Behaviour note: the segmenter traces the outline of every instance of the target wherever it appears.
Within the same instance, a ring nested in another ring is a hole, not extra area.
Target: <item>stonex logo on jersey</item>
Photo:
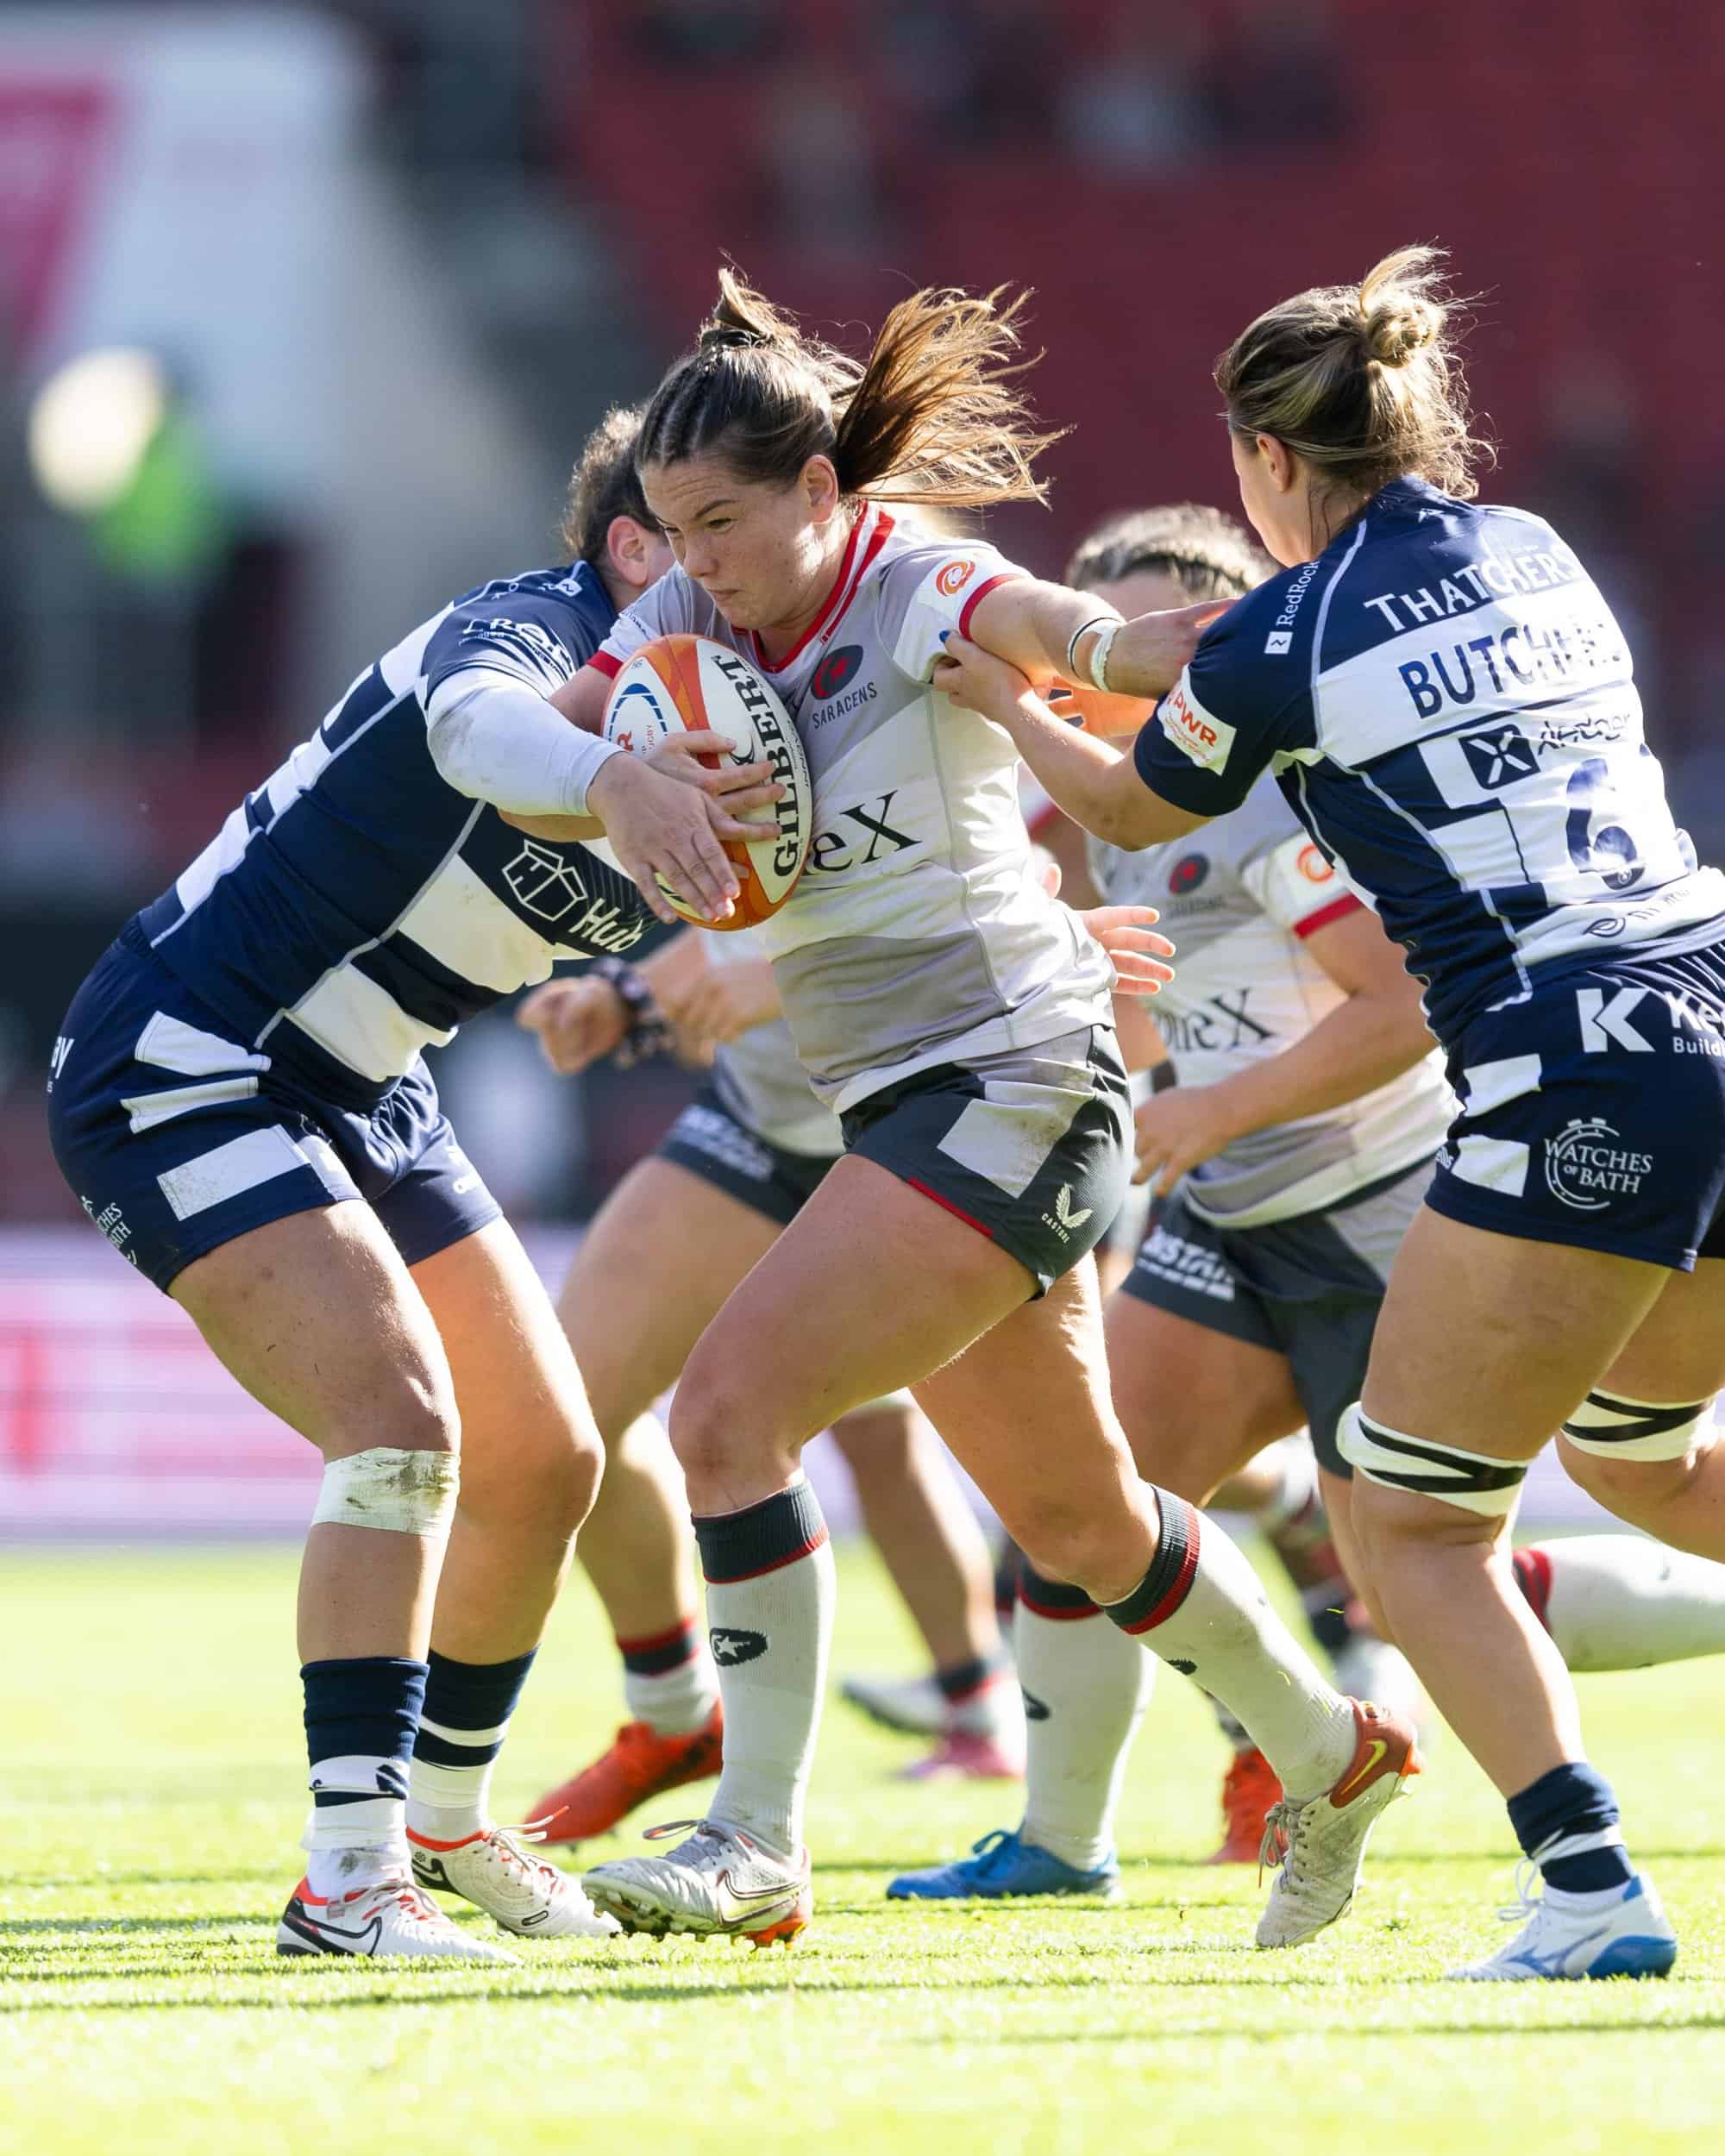
[[[1189,678],[1183,677],[1157,706],[1157,717],[1165,733],[1195,764],[1219,772],[1226,767],[1236,737],[1235,728],[1208,711],[1191,692]]]

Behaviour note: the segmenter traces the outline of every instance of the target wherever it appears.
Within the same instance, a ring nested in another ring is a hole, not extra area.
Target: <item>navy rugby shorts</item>
[[[1600,1250],[1685,1272],[1701,1257],[1725,1259],[1725,942],[1672,953],[1620,953],[1595,965],[1535,975],[1531,993],[1470,1019],[1452,1048],[1448,1072],[1461,1108],[1447,1135],[1427,1201],[1439,1213],[1496,1233]]]
[[[1032,1273],[1038,1296],[1083,1259],[1104,1235],[1125,1199],[1134,1160],[1130,1088],[1112,1030],[1093,1027],[1021,1050],[928,1069],[864,1099],[841,1118],[847,1151],[877,1163],[998,1244]]]
[[[1248,1228],[1230,1229],[1205,1219],[1188,1204],[1182,1185],[1158,1206],[1121,1293],[1208,1330],[1265,1349],[1286,1360],[1320,1463],[1346,1480],[1353,1472],[1336,1447],[1339,1417],[1363,1390],[1375,1326],[1396,1250],[1426,1195],[1432,1164],[1426,1163],[1360,1190],[1331,1207]]]
[[[674,1121],[655,1151],[657,1156],[672,1162],[780,1225],[789,1225],[830,1169],[836,1156],[807,1155],[779,1147],[734,1116],[724,1103],[715,1086],[704,1086]]]
[[[100,959],[73,1000],[54,1051],[47,1119],[55,1156],[70,1188],[112,1244],[164,1291],[188,1263],[250,1230],[292,1214],[359,1198],[368,1201],[408,1265],[431,1257],[499,1217],[500,1209],[458,1146],[422,1062],[367,1112],[355,1113],[320,1099],[262,1055],[248,1050],[151,954],[140,930],[132,924]]]

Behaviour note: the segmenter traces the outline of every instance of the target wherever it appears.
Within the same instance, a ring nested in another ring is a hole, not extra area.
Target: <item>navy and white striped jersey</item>
[[[1435,1032],[1450,1041],[1468,1016],[1527,992],[1532,970],[1632,946],[1676,947],[1725,927],[1725,876],[1697,866],[1687,837],[1674,827],[1659,765],[1646,744],[1628,650],[1608,606],[1574,554],[1540,518],[1511,509],[1465,504],[1412,477],[1386,486],[1316,560],[1271,578],[1216,622],[1135,744],[1137,768],[1151,789],[1180,807],[1210,818],[1238,807],[1265,768],[1274,768],[1295,811],[1406,950]]]
[[[595,572],[580,563],[489,583],[455,601],[362,673],[307,741],[229,816],[217,837],[139,920],[158,958],[245,1041],[304,1075],[338,1105],[359,1108],[375,1101],[412,1067],[426,1045],[447,1044],[459,1025],[504,995],[549,976],[555,961],[627,951],[643,937],[652,916],[601,842],[556,845],[529,837],[441,777],[429,746],[425,704],[441,683],[470,668],[505,673],[547,696],[585,665],[610,630],[616,611]]]

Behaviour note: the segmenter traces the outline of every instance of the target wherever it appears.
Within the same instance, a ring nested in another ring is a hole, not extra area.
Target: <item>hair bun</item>
[[[703,353],[724,349],[755,348],[766,345],[772,341],[768,336],[741,325],[716,322],[703,329],[699,340],[699,348]]]
[[[1420,351],[1437,341],[1443,325],[1445,311],[1425,299],[1403,292],[1389,297],[1364,314],[1361,325],[1362,342],[1368,359],[1388,367],[1403,367]]]

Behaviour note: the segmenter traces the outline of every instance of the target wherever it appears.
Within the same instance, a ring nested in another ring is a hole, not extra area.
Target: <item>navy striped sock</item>
[[[1510,1821],[1525,1853],[1538,1865],[1547,1885],[1566,1893],[1605,1892],[1628,1884],[1634,1875],[1622,1839],[1618,1805],[1609,1783],[1591,1765],[1581,1761],[1556,1767],[1507,1802]]]
[[[412,1754],[407,1822],[411,1833],[420,1839],[448,1842],[467,1839],[486,1826],[486,1805],[494,1763],[535,1658],[534,1651],[501,1663],[468,1664],[431,1651],[423,1708]]]

